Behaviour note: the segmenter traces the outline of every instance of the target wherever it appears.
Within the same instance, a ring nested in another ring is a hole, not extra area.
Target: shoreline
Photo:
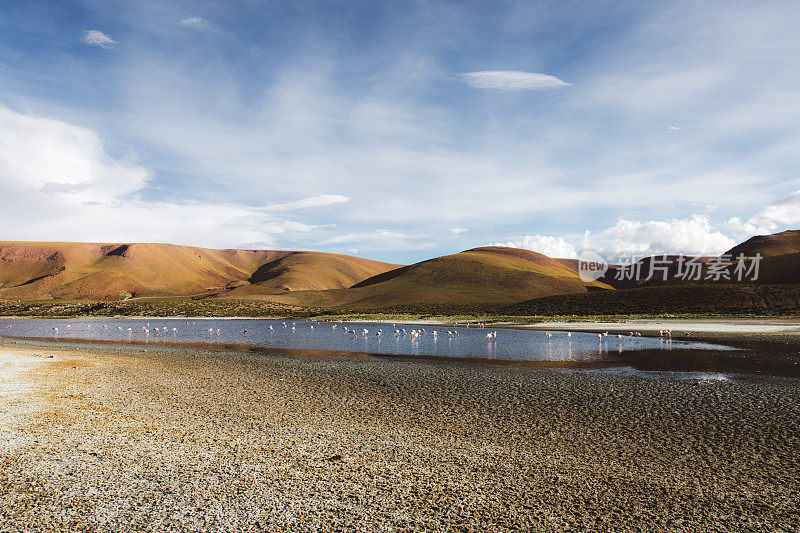
[[[45,523],[55,528],[159,531],[292,529],[403,530],[492,530],[635,529],[728,531],[737,529],[792,530],[800,526],[800,389],[796,379],[780,378],[748,382],[659,380],[614,373],[543,371],[388,359],[328,358],[308,359],[230,351],[119,346],[12,346],[0,344],[0,403],[2,443],[0,450],[0,522],[23,529]]]
[[[486,328],[549,330],[557,331],[626,333],[633,330],[649,336],[657,336],[660,330],[671,329],[678,334],[689,333],[700,340],[729,340],[733,341],[752,340],[800,343],[800,318],[777,317],[725,318],[632,318],[624,320],[583,320],[567,321],[561,320],[529,322],[484,322]],[[441,318],[399,320],[367,319],[332,319],[328,317],[295,318],[275,317],[248,317],[228,316],[224,317],[140,316],[123,316],[103,317],[95,316],[73,317],[25,316],[5,316],[0,319],[18,320],[33,319],[117,320],[121,319],[152,320],[247,320],[355,323],[392,324],[476,328],[481,321],[476,320],[462,321],[450,320],[445,317]]]
[[[800,368],[795,345],[770,341],[738,341],[734,339],[724,339],[716,346],[683,347],[679,345],[667,351],[647,348],[629,349],[608,353],[607,357],[596,359],[524,359],[496,358],[466,355],[459,357],[428,354],[397,354],[354,349],[279,348],[244,342],[168,341],[157,340],[69,338],[14,336],[0,335],[0,346],[41,346],[53,349],[77,350],[112,349],[138,351],[179,350],[205,352],[225,352],[279,356],[302,359],[330,359],[354,358],[373,361],[388,360],[422,363],[456,365],[475,365],[491,368],[511,368],[533,371],[557,370],[571,372],[589,371],[634,373],[644,377],[660,376],[666,379],[680,379],[701,380],[712,374],[722,376],[726,379],[747,380],[776,377],[800,379]]]

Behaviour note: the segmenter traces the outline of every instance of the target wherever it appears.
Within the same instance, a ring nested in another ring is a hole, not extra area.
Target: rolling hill
[[[670,256],[670,280],[666,282],[653,280],[636,282],[615,280],[616,269],[612,269],[600,280],[616,287],[617,291],[531,299],[511,305],[501,312],[523,315],[552,315],[692,313],[800,313],[800,231],[792,230],[770,235],[756,236],[732,248],[724,254],[735,260],[742,253],[747,259],[761,253],[758,279],[738,282],[730,267],[731,280],[691,282],[672,278],[678,268],[675,256]],[[640,260],[641,272],[648,272],[652,257]],[[708,264],[713,257],[698,258],[701,263]],[[559,260],[575,268],[572,260]]]
[[[790,230],[775,234],[758,236],[752,238],[734,247],[726,253],[735,259],[741,253],[748,258],[760,253],[762,257],[758,281],[760,283],[800,283],[800,230]]]
[[[789,231],[771,235],[755,237],[727,251],[729,256],[763,254],[758,281],[742,283],[671,280],[630,283],[613,279],[614,270],[597,282],[585,283],[578,277],[576,260],[551,258],[532,251],[500,247],[481,247],[404,266],[400,266],[344,255],[316,252],[265,250],[220,250],[165,244],[128,243],[108,244],[27,242],[0,242],[0,301],[117,301],[124,290],[136,297],[190,298],[221,306],[349,311],[426,312],[434,313],[469,312],[523,314],[610,314],[692,312],[800,312],[800,231]],[[642,272],[647,272],[652,257],[641,260]],[[676,257],[672,257],[671,273],[677,268]],[[700,258],[706,263],[714,258]]]
[[[500,314],[527,316],[577,315],[582,316],[593,315],[716,314],[779,314],[800,312],[800,284],[707,283],[684,283],[655,285],[618,290],[566,295],[538,298],[516,303],[495,311]]]
[[[773,257],[782,255],[800,253],[800,230],[789,230],[775,234],[755,236],[740,244],[734,247],[726,253],[734,257],[741,253],[748,256],[758,253],[765,257]]]
[[[71,299],[104,300],[117,300],[122,290],[137,296],[173,296],[214,295],[236,288],[254,293],[271,293],[293,290],[333,289],[346,287],[397,266],[348,256],[318,252],[304,252],[261,250],[219,250],[167,244],[132,243],[109,244],[28,242],[0,242],[0,298],[22,300]]]
[[[297,292],[291,294],[262,297],[271,301],[282,304],[354,310],[440,310],[492,305],[504,305],[535,297],[585,292],[591,289],[611,289],[606,285],[597,282],[588,284],[582,282],[575,271],[548,257],[528,250],[498,247],[484,247],[435,258],[385,272],[366,279],[346,290]],[[225,297],[242,297],[238,289],[229,293]]]

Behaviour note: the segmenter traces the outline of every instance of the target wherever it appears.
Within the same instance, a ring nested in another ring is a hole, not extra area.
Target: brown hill
[[[0,242],[0,298],[28,300],[59,299],[80,299],[103,300],[117,299],[122,290],[137,296],[182,296],[217,293],[245,284],[252,293],[277,292],[289,290],[329,289],[342,288],[397,266],[348,256],[318,252],[303,252],[260,250],[220,250],[165,244],[133,243],[107,244],[83,243]]]
[[[538,298],[520,302],[496,311],[501,314],[532,316],[577,315],[624,315],[687,314],[770,314],[779,315],[800,313],[800,286],[793,284],[713,283],[686,283],[684,284],[657,285],[618,290]]]
[[[599,283],[585,284],[575,271],[548,257],[528,250],[498,247],[484,247],[432,259],[379,274],[358,283],[348,290],[301,292],[275,297],[264,297],[278,303],[307,306],[361,310],[413,310],[418,311],[463,308],[511,303],[535,297],[583,292],[592,289],[611,289],[606,285]],[[238,296],[234,290],[229,296]]]
[[[515,304],[503,311],[512,314],[534,315],[571,314],[626,314],[691,313],[800,313],[800,231],[793,230],[770,235],[755,236],[725,253],[735,264],[728,268],[729,279],[715,282],[706,280],[707,266],[716,259],[709,257],[696,258],[704,265],[700,281],[685,281],[674,277],[679,268],[677,256],[669,256],[669,281],[654,280],[634,281],[616,279],[617,270],[613,267],[602,280],[615,287],[618,291],[537,298]],[[744,266],[751,266],[749,258],[761,253],[758,276],[754,281],[750,272],[739,283],[735,270],[736,259],[741,253],[746,257]],[[646,275],[654,258],[644,258],[639,263],[640,271]],[[655,257],[660,262],[663,257]]]
[[[783,255],[800,253],[800,230],[788,230],[777,234],[755,236],[740,244],[734,247],[726,253],[735,258],[741,253],[748,257],[758,253],[765,257],[771,257]]]
[[[760,253],[762,257],[759,268],[758,283],[800,283],[800,230],[790,230],[775,234],[756,236],[736,246],[727,252],[734,261],[741,253],[746,257],[752,257]]]

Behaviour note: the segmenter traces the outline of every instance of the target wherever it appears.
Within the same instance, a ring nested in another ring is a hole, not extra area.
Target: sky
[[[800,228],[800,67],[800,2],[685,2],[597,1],[509,2],[232,0],[225,2],[0,0],[0,240],[164,242],[222,248],[311,249],[407,263],[489,244],[523,247],[553,256],[572,257],[591,249],[612,261],[654,253],[719,254],[752,235]]]

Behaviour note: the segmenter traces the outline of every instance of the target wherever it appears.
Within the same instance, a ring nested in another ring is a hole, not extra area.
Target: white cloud
[[[613,262],[637,257],[662,254],[717,255],[733,247],[737,243],[728,236],[714,229],[706,215],[695,214],[686,219],[655,220],[644,222],[632,220],[619,219],[616,225],[596,233],[586,232],[582,244],[582,249],[596,251],[607,260]]]
[[[333,245],[358,244],[357,249],[366,250],[396,250],[400,249],[411,250],[419,250],[433,247],[433,244],[430,240],[398,231],[383,229],[378,229],[371,231],[355,232],[339,234],[325,237],[324,242],[320,243],[326,246]],[[356,247],[350,247],[349,250],[354,250]]]
[[[457,235],[468,231],[468,228],[456,227],[454,227],[449,230],[454,234]]]
[[[270,210],[232,203],[177,202],[145,199],[152,173],[131,159],[109,157],[99,136],[91,130],[61,121],[22,114],[0,105],[0,181],[3,191],[0,208],[0,238],[9,240],[124,241],[166,242],[224,247],[243,242],[275,242],[277,236],[298,232],[309,233],[321,227],[290,220],[276,220]],[[339,197],[322,196],[294,202],[295,208],[329,203]]]
[[[800,189],[785,196],[776,202],[769,205],[745,222],[738,217],[731,217],[725,224],[739,237],[744,238],[760,234],[771,233],[775,231],[780,227],[794,226],[796,228],[800,223]]]
[[[311,197],[291,202],[280,204],[273,204],[266,207],[267,210],[272,211],[287,211],[310,208],[322,207],[339,203],[348,202],[350,198],[343,195],[319,195],[317,196]]]
[[[755,223],[772,228],[781,225],[795,225],[800,224],[800,190],[796,190],[773,204],[766,207],[762,212],[758,214],[752,219]]]
[[[98,30],[84,30],[83,42],[87,44],[100,47],[106,49],[110,49],[116,46],[117,42],[113,40],[110,36]]]
[[[533,90],[551,89],[569,86],[571,84],[552,76],[544,74],[518,71],[476,71],[460,74],[460,76],[466,83],[472,87],[480,89],[491,89],[518,90],[522,89]]]
[[[577,258],[578,255],[574,246],[561,237],[557,237],[544,235],[530,235],[518,240],[505,243],[492,243],[491,246],[504,246],[531,250],[553,258]]]
[[[191,18],[182,19],[179,24],[182,26],[192,27],[198,29],[207,30],[211,30],[212,28],[211,24],[206,20],[200,17],[189,17]]]

